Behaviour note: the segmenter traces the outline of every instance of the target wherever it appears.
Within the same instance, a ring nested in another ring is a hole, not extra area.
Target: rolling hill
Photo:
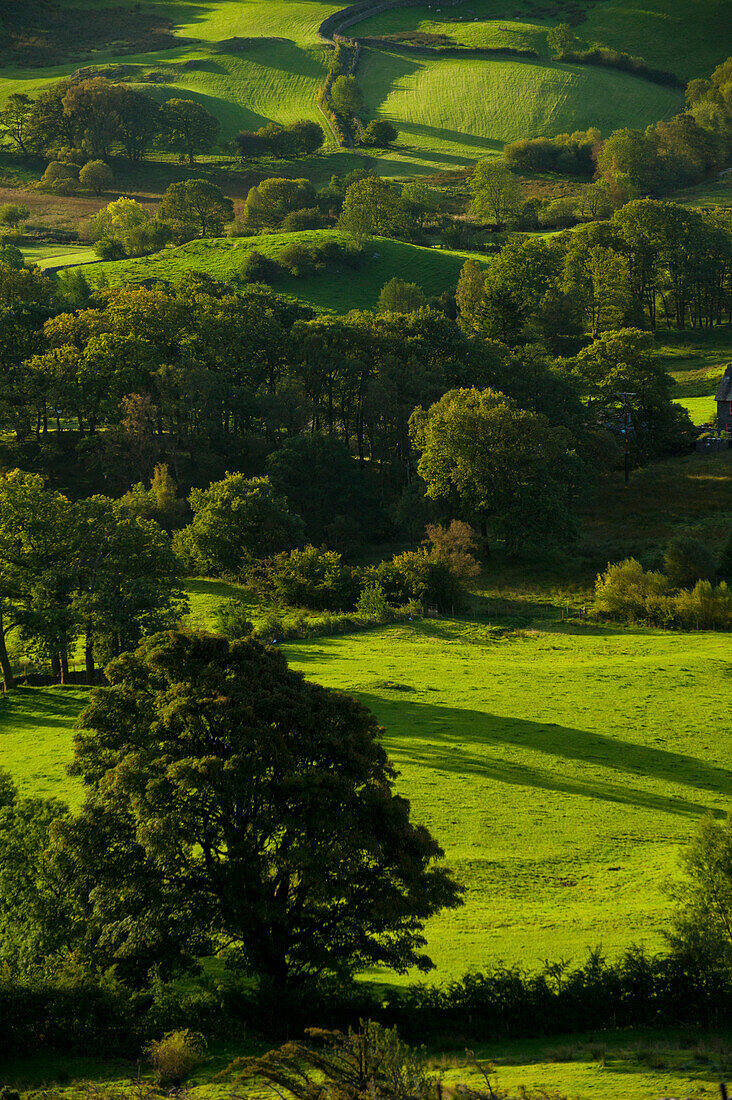
[[[365,259],[362,269],[345,271],[337,266],[304,278],[284,275],[273,284],[273,289],[323,309],[333,309],[342,314],[351,309],[367,309],[375,306],[381,289],[386,282],[398,275],[418,284],[429,297],[455,288],[461,267],[468,257],[487,264],[487,259],[477,254],[427,248],[385,238],[375,238],[365,247]],[[255,250],[275,259],[292,243],[313,244],[332,238],[344,242],[346,237],[339,232],[314,230],[295,233],[274,233],[261,236],[196,241],[140,259],[81,265],[79,269],[94,283],[104,276],[111,283],[137,283],[157,278],[174,282],[187,270],[204,272],[226,282],[239,277],[247,251]]]

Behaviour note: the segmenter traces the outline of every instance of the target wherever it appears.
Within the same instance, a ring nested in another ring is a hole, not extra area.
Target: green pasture
[[[728,363],[732,361],[732,327],[727,324],[710,329],[688,329],[684,331],[658,331],[657,342],[664,366],[675,380],[674,399],[686,408],[695,424],[702,424],[716,418],[716,405],[714,395]]]
[[[430,620],[285,646],[290,662],[310,679],[354,694],[374,711],[385,728],[386,745],[400,773],[398,787],[412,802],[415,819],[426,823],[442,841],[448,861],[468,888],[463,909],[431,921],[427,939],[441,980],[503,960],[534,965],[547,958],[581,958],[587,947],[600,944],[611,954],[635,941],[658,948],[668,907],[663,885],[676,871],[678,851],[702,814],[726,812],[732,798],[729,721],[730,655],[728,635],[559,627],[505,634],[480,623]],[[62,688],[22,689],[3,702],[0,714],[0,764],[16,776],[24,791],[77,798],[77,788],[64,772],[71,753],[72,724],[83,702],[83,692]],[[205,608],[192,607],[199,624],[206,623],[216,591],[207,587]]]
[[[364,265],[358,270],[333,265],[319,273],[303,278],[284,276],[275,281],[273,289],[318,307],[342,312],[375,307],[383,284],[397,275],[419,284],[427,295],[437,295],[456,286],[460,270],[469,254],[422,247],[386,238],[374,238],[366,243]],[[245,238],[220,238],[197,241],[175,248],[167,248],[157,254],[139,259],[95,264],[80,268],[92,282],[104,276],[112,283],[133,283],[156,278],[175,281],[187,270],[205,272],[225,282],[238,277],[248,251],[256,250],[275,259],[291,243],[313,244],[328,238],[346,242],[346,236],[336,231],[311,230],[294,233],[277,233]]]
[[[56,243],[23,244],[20,249],[27,263],[35,264],[42,269],[69,267],[84,263],[91,263],[97,258],[93,248],[74,245],[60,245]]]
[[[576,29],[582,37],[641,56],[651,65],[672,71],[684,79],[709,75],[712,69],[732,53],[732,22],[726,0],[642,0],[604,0],[589,6],[587,20]]]
[[[400,133],[399,144],[413,150],[413,162],[431,164],[435,171],[464,164],[501,151],[503,144],[521,138],[575,131],[596,124],[605,134],[622,125],[643,128],[651,122],[675,113],[681,103],[680,93],[613,70],[509,59],[447,58],[371,49],[363,51],[358,73],[370,114],[393,121]]]

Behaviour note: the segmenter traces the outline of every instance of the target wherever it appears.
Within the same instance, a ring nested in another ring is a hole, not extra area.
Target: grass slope
[[[622,125],[644,127],[654,120],[674,114],[682,102],[679,93],[637,78],[609,70],[506,59],[495,60],[422,57],[405,53],[365,50],[359,68],[359,77],[370,112],[394,122],[400,132],[400,143],[414,148],[413,163],[432,165],[435,170],[455,166],[501,151],[503,144],[524,137],[570,132],[596,124],[605,134]]]
[[[462,266],[470,254],[422,247],[384,238],[375,238],[364,246],[367,258],[360,270],[344,270],[334,267],[306,278],[282,277],[274,284],[273,289],[321,308],[344,312],[353,309],[368,309],[376,305],[381,287],[396,274],[420,285],[428,296],[454,289]],[[170,248],[146,258],[81,266],[81,270],[93,281],[103,276],[113,283],[136,282],[156,278],[174,281],[187,270],[203,271],[225,281],[238,277],[246,253],[253,249],[275,258],[292,242],[314,243],[330,237],[345,241],[344,235],[334,231],[313,231],[294,233],[279,233],[243,238],[220,238],[193,242],[178,248]]]
[[[732,361],[732,326],[724,325],[708,330],[686,330],[681,332],[671,331],[658,336],[659,349],[663,358],[663,364],[675,380],[674,399],[688,410],[693,422],[698,425],[716,419],[716,404],[714,396],[727,364]]]
[[[638,940],[657,947],[667,907],[662,885],[674,871],[679,848],[704,813],[726,811],[732,797],[728,711],[730,661],[727,635],[566,629],[501,636],[489,627],[465,622],[428,621],[286,646],[291,663],[310,679],[356,694],[384,724],[388,750],[400,772],[398,787],[412,802],[415,817],[435,831],[468,891],[465,908],[430,922],[427,939],[441,979],[501,960],[535,965],[545,958],[581,957],[586,947],[601,943],[610,953]],[[78,796],[64,769],[70,757],[72,724],[83,694],[65,689],[27,689],[12,697],[0,713],[0,764],[17,776],[24,790]]]

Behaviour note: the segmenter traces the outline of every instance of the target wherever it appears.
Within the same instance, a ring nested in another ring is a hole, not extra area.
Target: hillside
[[[489,261],[479,255],[427,248],[385,238],[374,238],[366,248],[363,266],[355,270],[335,266],[304,278],[282,275],[273,284],[273,289],[318,307],[342,312],[375,307],[382,286],[395,276],[406,277],[420,286],[428,297],[454,290],[462,266],[467,258],[477,258],[482,264]],[[240,274],[246,254],[252,249],[275,259],[292,243],[310,244],[330,240],[345,241],[345,236],[337,231],[303,231],[298,233],[274,233],[261,236],[196,241],[140,259],[90,264],[79,267],[93,282],[105,277],[111,283],[135,283],[157,278],[175,282],[185,271],[201,271],[224,281],[236,279]]]
[[[446,35],[457,46],[530,48],[539,54],[534,60],[410,53],[388,44],[364,50],[356,73],[366,96],[366,117],[391,118],[402,132],[396,151],[376,161],[382,175],[425,174],[473,161],[518,138],[598,126],[604,133],[623,125],[642,127],[675,111],[683,100],[679,92],[618,71],[556,64],[547,58],[546,29],[564,16],[562,6],[465,0],[440,14],[426,5],[390,11],[357,24],[348,33],[363,36],[419,32]],[[162,100],[179,93],[199,100],[220,119],[224,141],[232,138],[238,130],[307,117],[323,122],[314,97],[325,76],[328,49],[317,33],[321,22],[339,7],[316,0],[204,0],[199,4],[162,1],[134,6],[135,23],[124,18],[132,0],[104,9],[82,0],[65,0],[61,7],[77,29],[72,33],[41,36],[42,47],[21,43],[6,57],[0,84],[0,102],[14,91],[34,92],[90,63]],[[619,0],[597,0],[577,28],[579,34],[637,54],[684,77],[706,73],[732,50],[727,20],[717,19],[721,0],[675,0],[670,9],[658,0],[641,11]],[[40,6],[33,27],[41,23],[47,5]]]

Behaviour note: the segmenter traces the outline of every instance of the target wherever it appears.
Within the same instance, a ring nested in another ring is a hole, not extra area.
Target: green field
[[[386,745],[400,772],[399,787],[412,801],[415,817],[435,831],[468,891],[465,908],[432,921],[427,932],[439,980],[502,960],[533,965],[547,958],[581,958],[587,947],[600,944],[611,954],[635,941],[658,948],[667,907],[663,884],[675,871],[679,849],[705,812],[724,813],[732,801],[729,722],[730,654],[728,636],[566,627],[501,635],[487,626],[465,622],[428,621],[286,646],[291,663],[311,679],[355,694],[374,710],[386,731]],[[11,770],[25,791],[76,796],[76,788],[64,773],[71,751],[71,726],[84,694],[64,688],[23,689],[2,704],[0,715],[0,765]],[[208,605],[197,621],[206,622],[214,592],[207,588]]]
[[[81,263],[91,263],[97,258],[93,248],[83,246],[69,245],[60,245],[56,243],[23,245],[20,249],[26,262],[36,265],[44,270],[75,266]]]
[[[455,288],[461,268],[468,258],[476,258],[481,262],[489,262],[474,254],[427,248],[385,238],[372,238],[365,246],[365,259],[361,269],[353,270],[335,266],[305,278],[297,278],[287,275],[276,280],[273,289],[320,308],[346,312],[351,309],[367,309],[376,306],[381,287],[397,274],[419,284],[429,297]],[[275,259],[292,242],[311,244],[333,238],[346,244],[346,236],[336,231],[313,230],[296,233],[277,233],[245,238],[220,238],[193,242],[140,259],[96,264],[80,268],[92,282],[104,276],[112,283],[132,283],[157,278],[175,281],[187,270],[202,271],[226,282],[238,276],[247,252],[254,249]]]
[[[545,38],[547,25],[534,10],[490,0],[466,1],[440,15],[425,6],[385,13],[357,25],[353,33],[366,34],[421,30],[448,33],[456,43],[472,47],[508,45],[536,49],[541,56],[536,62],[509,59],[447,58],[420,56],[395,50],[364,50],[357,74],[365,92],[367,116],[393,119],[401,134],[396,150],[376,160],[377,170],[384,175],[424,174],[465,164],[500,150],[505,141],[596,126],[606,133],[621,125],[642,127],[674,113],[683,102],[680,93],[613,70],[561,65],[548,61]],[[328,51],[317,35],[318,24],[338,6],[313,0],[211,0],[171,2],[148,2],[140,8],[172,19],[180,46],[155,53],[121,54],[109,43],[100,43],[86,60],[96,65],[123,62],[127,82],[162,100],[178,93],[198,99],[220,119],[223,139],[231,139],[239,129],[309,117],[322,122],[314,98],[324,78]],[[727,55],[729,31],[709,35],[715,0],[699,0],[702,32],[698,30],[688,2],[675,1],[662,61],[705,71]],[[604,0],[594,10],[585,30],[661,63],[645,49],[636,49],[662,20],[656,6],[639,12],[618,0]],[[12,91],[33,91],[78,69],[78,57],[49,67],[19,69],[6,66],[0,79],[0,102]],[[79,0],[67,0],[68,6],[79,7]],[[687,58],[687,39],[693,44]]]
[[[628,75],[602,69],[508,59],[496,60],[424,57],[392,51],[365,50],[359,68],[359,79],[372,114],[393,121],[400,133],[400,144],[409,146],[415,162],[432,164],[435,169],[458,165],[500,151],[504,143],[524,137],[570,132],[596,124],[605,134],[622,125],[644,127],[654,120],[674,114],[682,102],[679,93]]]

